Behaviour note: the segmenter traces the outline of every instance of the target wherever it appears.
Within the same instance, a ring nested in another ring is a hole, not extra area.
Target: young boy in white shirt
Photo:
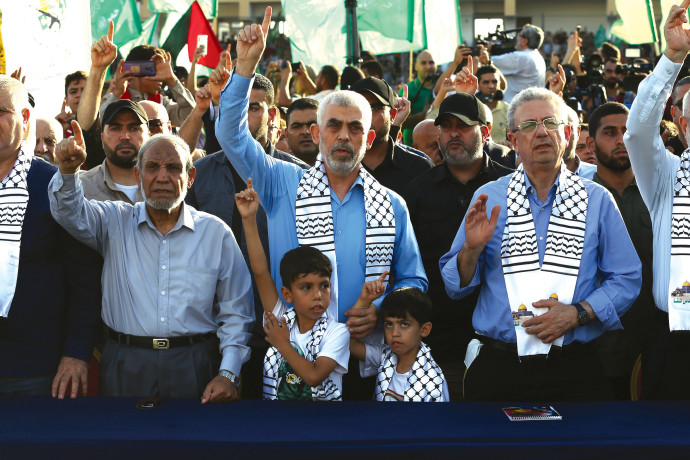
[[[281,261],[280,272],[284,285],[280,289],[285,301],[294,304],[292,309],[281,300],[271,275],[256,224],[256,214],[260,203],[249,178],[247,189],[235,195],[235,201],[243,223],[250,262],[264,309],[264,329],[268,343],[272,345],[267,352],[264,362],[263,394],[265,399],[298,400],[342,400],[342,377],[347,371],[350,335],[347,327],[329,314],[331,265],[330,260],[317,249],[309,247],[299,247],[287,252]],[[384,292],[381,280],[365,284],[358,305],[366,307]]]
[[[431,332],[431,300],[417,288],[403,287],[390,292],[381,304],[381,314],[386,344],[377,345],[367,344],[355,339],[351,339],[350,350],[353,356],[360,360],[360,373],[362,377],[377,376],[374,400],[381,401],[449,402],[448,386],[441,370],[431,356],[430,350],[421,340]]]

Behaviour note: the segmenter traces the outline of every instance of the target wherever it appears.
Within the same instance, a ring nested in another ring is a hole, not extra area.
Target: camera
[[[487,49],[490,48],[491,55],[500,55],[515,51],[516,41],[517,34],[523,29],[514,29],[501,31],[499,26],[496,27],[496,32],[488,34],[485,38],[478,34],[475,38],[475,47],[473,47],[473,55],[479,56],[479,49],[477,45],[484,45]]]

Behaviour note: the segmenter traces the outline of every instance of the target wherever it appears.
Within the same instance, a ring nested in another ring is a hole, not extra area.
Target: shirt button
[[[540,209],[542,212],[545,208],[546,207],[541,207]]]
[[[540,241],[543,240],[543,237],[540,236],[539,239]]]
[[[162,243],[165,244],[168,242],[166,240],[162,240]]]
[[[342,231],[339,231],[336,233],[341,234],[342,234]]]
[[[165,317],[161,317],[161,321],[165,321]]]
[[[161,269],[162,268],[164,271],[166,269],[166,265],[162,265]]]
[[[161,295],[165,295],[165,291],[161,291]]]

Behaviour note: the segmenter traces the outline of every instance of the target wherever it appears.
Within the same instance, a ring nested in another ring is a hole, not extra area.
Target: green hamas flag
[[[158,13],[168,13],[172,12],[183,13],[187,11],[193,2],[195,0],[148,0],[148,7],[150,11]],[[217,14],[217,0],[197,0],[207,18],[214,18]]]
[[[108,32],[108,26],[111,19],[114,23],[114,31],[113,41],[118,47],[140,36],[142,32],[142,25],[137,6],[135,0],[90,0],[91,12],[91,30],[92,40],[95,42]]]
[[[610,32],[612,34],[629,44],[643,44],[656,42],[658,35],[650,0],[616,0],[616,8],[621,19],[615,21],[612,25]]]

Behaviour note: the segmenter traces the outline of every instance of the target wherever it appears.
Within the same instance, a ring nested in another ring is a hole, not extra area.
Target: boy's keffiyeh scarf
[[[676,180],[674,186],[674,191],[671,228],[671,244],[669,296],[668,301],[669,324],[670,330],[690,330],[690,268],[690,211],[690,148],[681,154],[680,166],[676,174]]]
[[[263,399],[273,400],[277,399],[279,383],[279,368],[283,358],[276,348],[271,346],[266,353],[264,361],[263,390]],[[317,321],[310,333],[311,334],[304,353],[307,360],[313,362],[318,358],[319,348],[327,327],[327,313],[324,313]],[[318,387],[311,387],[313,401],[338,401],[342,400],[342,395],[339,389],[329,376]],[[296,314],[294,309],[290,309],[284,315],[289,330],[296,326]]]
[[[545,309],[533,308],[531,303],[557,293],[558,301],[567,304],[572,302],[583,249],[587,215],[588,195],[583,181],[562,166],[555,198],[551,211],[543,263],[540,267],[536,232],[525,185],[525,173],[522,164],[511,177],[507,192],[507,218],[502,238],[501,253],[504,276],[511,310],[515,312],[523,305],[530,311],[540,315]],[[535,336],[527,334],[522,326],[516,326],[516,331],[519,356],[548,353],[551,344],[544,344]],[[562,337],[553,343],[560,346],[563,341]]]
[[[405,391],[404,401],[421,402],[442,402],[444,377],[440,368],[431,356],[430,350],[427,345],[422,342],[408,379],[408,387]],[[397,356],[390,347],[385,346],[377,378],[374,400],[383,401],[386,392],[394,375],[398,360]]]
[[[331,259],[333,267],[332,282],[337,280],[336,272],[337,268],[334,241],[334,230],[331,203],[330,188],[321,154],[319,154],[313,167],[306,172],[301,179],[297,188],[296,211],[296,231],[300,246],[311,246],[317,248]],[[377,182],[364,168],[360,166],[359,173],[363,183],[366,218],[366,268],[365,281],[375,281],[384,271],[389,270],[393,257],[395,238],[395,216],[390,197],[386,189]],[[337,291],[337,284],[333,283],[332,293]],[[337,311],[331,313],[337,317]]]
[[[24,153],[21,148],[13,168],[0,184],[0,316],[7,317],[15,292],[18,274],[22,227],[29,198],[27,178],[33,155]]]

